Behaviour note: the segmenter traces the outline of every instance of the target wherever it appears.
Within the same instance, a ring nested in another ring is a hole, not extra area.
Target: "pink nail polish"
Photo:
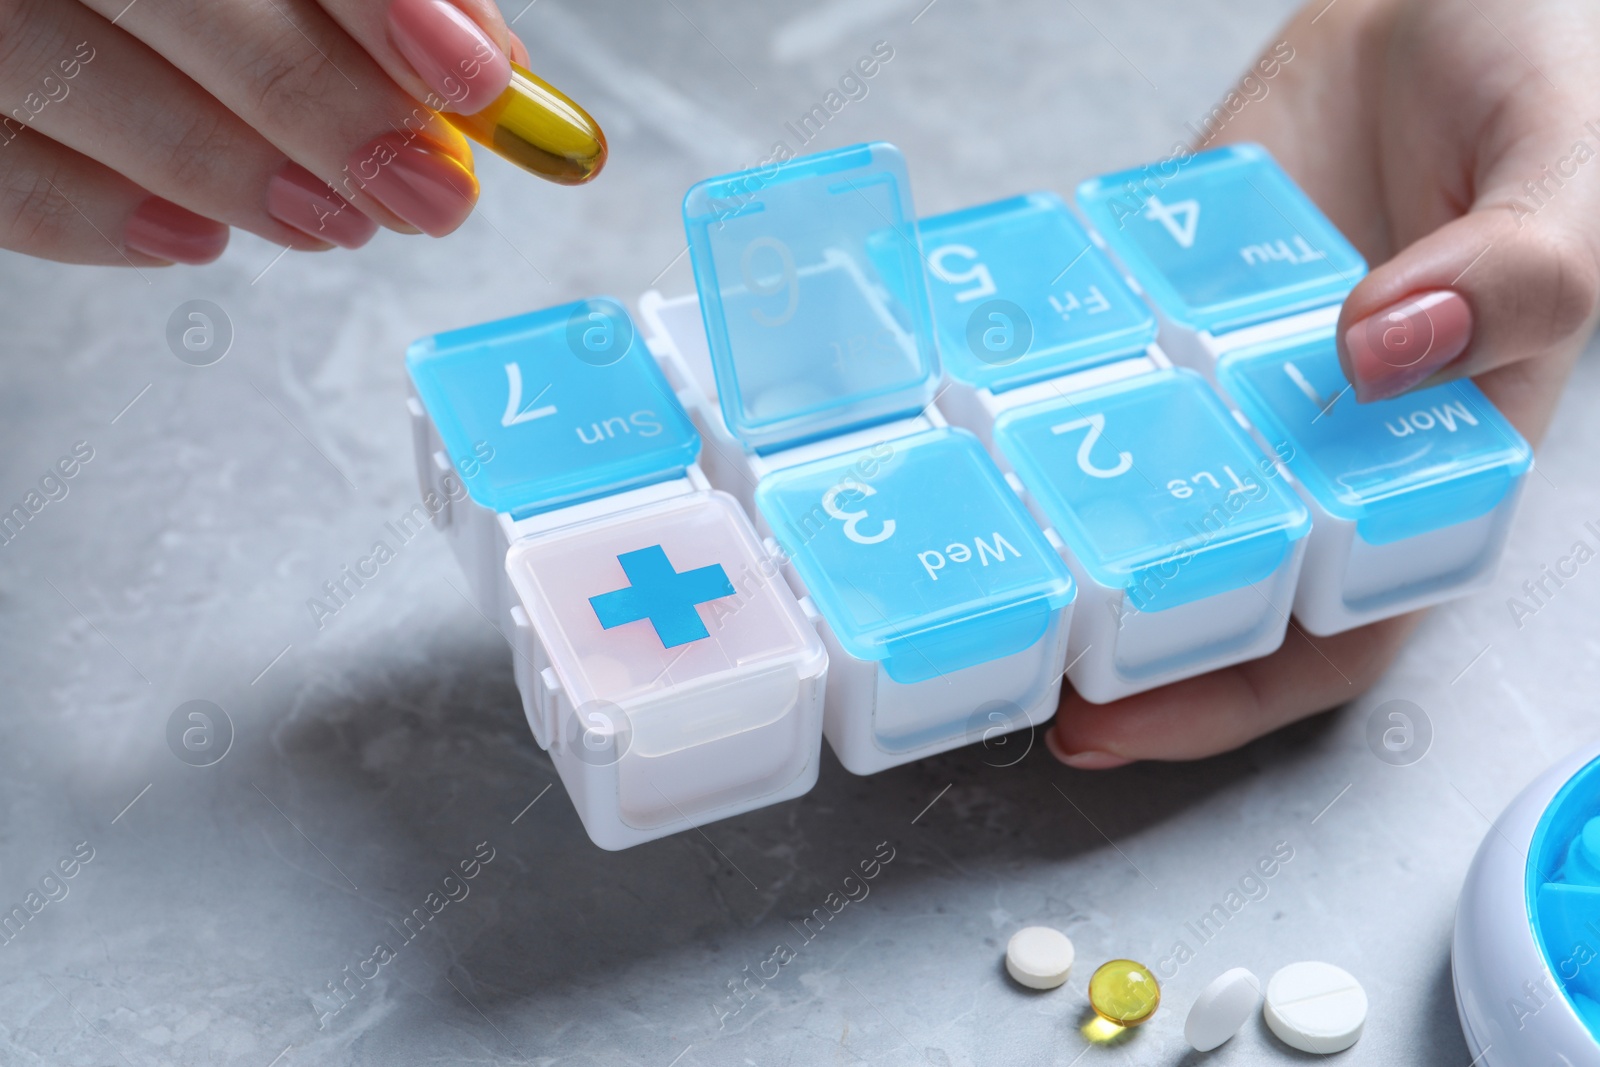
[[[123,239],[126,247],[149,256],[175,263],[198,265],[209,263],[221,256],[228,242],[229,230],[227,226],[190,211],[160,197],[151,196],[139,204],[124,226]]]
[[[526,45],[516,33],[508,31],[510,42],[510,58],[512,62],[526,69],[531,66],[531,59]]]
[[[393,0],[388,11],[388,26],[392,41],[428,86],[445,99],[445,109],[470,115],[487,107],[510,85],[512,75],[508,58],[475,22],[448,0]]]
[[[1436,290],[1416,295],[1353,324],[1343,337],[1351,363],[1357,400],[1365,402],[1390,398],[1412,388],[1461,355],[1471,340],[1473,325],[1472,308],[1460,294],[1449,290]]]
[[[1092,751],[1076,753],[1068,753],[1061,745],[1053,728],[1045,733],[1046,747],[1057,760],[1076,769],[1085,770],[1107,770],[1129,765],[1134,761],[1108,753]]]
[[[478,197],[478,183],[471,171],[424,137],[392,133],[381,135],[352,154],[345,169],[358,187],[417,229],[433,237],[443,237],[459,227],[472,211]]]
[[[285,164],[269,182],[266,199],[267,212],[276,220],[309,236],[349,249],[360,248],[375,235],[378,225],[305,168],[291,161]]]

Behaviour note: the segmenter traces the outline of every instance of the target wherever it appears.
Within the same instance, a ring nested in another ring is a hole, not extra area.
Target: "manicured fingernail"
[[[510,43],[510,58],[512,62],[526,69],[530,67],[531,63],[529,52],[525,44],[517,34],[508,31]]]
[[[388,11],[388,25],[392,41],[427,85],[447,101],[446,109],[469,115],[487,107],[511,84],[511,70],[508,58],[475,22],[448,0],[393,0]]]
[[[442,237],[457,229],[472,211],[478,197],[478,184],[472,172],[425,137],[391,133],[380,136],[352,154],[346,168],[363,190],[411,225],[431,236]]]
[[[378,225],[335,192],[332,187],[298,164],[290,161],[269,181],[266,200],[267,211],[276,220],[309,236],[348,249],[360,248],[375,235]]]
[[[1365,402],[1390,398],[1416,386],[1462,354],[1471,339],[1474,318],[1469,304],[1460,294],[1449,290],[1437,290],[1416,295],[1353,324],[1343,336],[1351,364],[1357,400]]]
[[[125,225],[123,237],[126,247],[149,256],[175,263],[198,265],[209,263],[221,256],[228,243],[229,231],[227,226],[190,211],[160,197],[150,196],[137,207]]]
[[[1108,753],[1093,751],[1070,753],[1063,747],[1057,738],[1055,732],[1052,728],[1046,732],[1046,747],[1057,760],[1076,769],[1085,770],[1107,770],[1129,765],[1134,761]]]

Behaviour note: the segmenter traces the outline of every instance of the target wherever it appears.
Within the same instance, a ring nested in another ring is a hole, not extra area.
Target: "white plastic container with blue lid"
[[[1458,1011],[1474,1062],[1489,1067],[1523,1067],[1530,1064],[1562,1064],[1568,1067],[1600,1066],[1600,745],[1592,745],[1549,769],[1513,800],[1486,835],[1469,870],[1458,907],[1452,949],[1452,972]]]
[[[1374,405],[1358,405],[1338,365],[1333,331],[1344,299],[1367,271],[1362,257],[1262,148],[1245,144],[1216,149],[1084,182],[1077,191],[1078,206],[1157,309],[1162,348],[1178,363],[1206,374],[1253,427],[1262,446],[1282,458],[1312,514],[1313,530],[1294,610],[1306,630],[1324,636],[1434,604],[1476,589],[1492,578],[1531,460],[1531,448],[1470,383],[1453,384]]]
[[[1262,454],[1202,378],[1190,371],[1168,369],[1010,410],[1001,416],[994,431],[996,448],[1018,475],[1035,513],[1061,537],[1081,595],[1068,650],[1069,674],[1078,693],[1091,701],[1104,702],[1273,652],[1283,640],[1312,520],[1273,460]]]
[[[407,353],[423,497],[450,501],[435,518],[470,578],[481,611],[503,628],[512,646],[516,676],[534,738],[547,750],[591,838],[604,848],[621,848],[805,793],[817,779],[827,658],[823,645],[736,501],[711,489],[695,462],[701,440],[624,309],[600,298],[423,339]]]
[[[1455,381],[1379,402],[1357,403],[1340,370],[1331,330],[1227,352],[1219,363],[1219,380],[1268,447],[1283,459],[1313,514],[1314,532],[1294,611],[1309,632],[1327,635],[1456,597],[1489,584],[1497,568],[1532,460],[1532,449],[1471,381]]]
[[[977,440],[948,428],[933,401],[942,377],[904,159],[890,144],[867,144],[702,182],[684,198],[684,215],[698,291],[699,329],[693,328],[688,302],[646,298],[641,310],[707,444],[711,482],[748,502],[798,591],[815,613],[831,658],[824,733],[847,769],[867,774],[1050,718],[1057,706],[1074,590],[1071,577],[1045,533],[1035,526]]]
[[[423,338],[407,349],[413,436],[423,495],[447,502],[434,517],[467,574],[479,609],[501,625],[510,607],[503,564],[515,521],[630,491],[675,482],[681,491],[701,449],[700,439],[623,307],[613,300],[597,298]]]

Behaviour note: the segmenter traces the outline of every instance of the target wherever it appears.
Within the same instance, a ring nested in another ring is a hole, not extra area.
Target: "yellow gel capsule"
[[[1160,1000],[1160,991],[1156,978],[1148,968],[1132,960],[1118,959],[1106,963],[1096,970],[1089,982],[1089,1001],[1097,1015],[1109,1022],[1122,1027],[1134,1027],[1148,1020],[1155,1012]]]
[[[593,118],[560,91],[514,62],[512,83],[488,108],[471,115],[447,114],[446,118],[466,135],[506,159],[547,180],[566,185],[584,184],[596,177],[606,162],[608,149],[604,134]]]

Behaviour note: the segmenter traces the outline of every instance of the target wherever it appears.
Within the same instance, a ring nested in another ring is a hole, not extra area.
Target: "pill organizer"
[[[1358,404],[1339,366],[1334,331],[1343,299],[1367,271],[1363,259],[1266,153],[1257,146],[1231,146],[1095,179],[1078,187],[1078,206],[1158,311],[1161,347],[1176,361],[1211,378],[1266,450],[1280,457],[1312,515],[1313,527],[1293,610],[1306,630],[1323,636],[1440,602],[1490,582],[1533,458],[1530,447],[1470,381],[1452,382],[1379,403]]]
[[[1553,766],[1518,795],[1494,823],[1471,864],[1458,906],[1452,948],[1452,974],[1458,1012],[1474,1061],[1489,1067],[1553,1063],[1584,1067],[1600,1066],[1600,745],[1591,745]]]
[[[597,844],[616,849],[802,794],[815,782],[823,736],[847,770],[864,774],[1047,721],[1066,677],[1084,698],[1102,703],[1269,653],[1283,641],[1292,611],[1313,632],[1328,633],[1454,596],[1489,577],[1532,457],[1526,444],[1469,382],[1365,406],[1348,397],[1331,339],[1339,303],[1365,266],[1263,151],[1233,148],[1086,184],[1078,195],[1089,229],[1055,195],[1038,193],[918,220],[900,152],[879,142],[703,181],[683,201],[696,293],[642,296],[637,320],[603,297],[424,339],[408,351],[416,456],[426,506],[467,574],[471,600],[510,640],[525,712]]]

